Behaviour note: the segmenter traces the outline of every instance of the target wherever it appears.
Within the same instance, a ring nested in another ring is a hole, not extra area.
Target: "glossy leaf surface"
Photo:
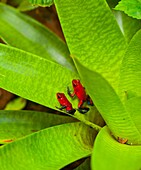
[[[50,31],[42,25],[33,19],[21,13],[17,10],[9,6],[0,3],[0,36],[6,43],[10,45],[21,49],[32,53],[40,56],[43,58],[48,59],[52,61],[54,61],[64,66],[69,69],[74,70],[73,62],[72,61],[69,55],[69,52],[67,47],[63,41],[61,40]]]
[[[85,0],[81,1],[82,0],[55,0],[54,2],[56,6],[61,24],[68,46],[71,54],[78,58],[79,58],[80,62],[84,64],[84,65],[92,70],[95,70],[100,73],[111,83],[114,88],[116,88],[118,83],[120,63],[122,62],[123,54],[126,48],[126,43],[124,38],[112,13],[107,4],[104,0],[88,0],[90,1]]]
[[[124,144],[121,144],[116,141],[111,134],[108,128],[106,127],[104,127],[100,132],[96,138],[93,150],[91,163],[92,167],[92,170],[103,170],[107,169],[110,170],[122,170],[126,169],[131,170],[139,170],[141,167],[141,162],[140,164],[141,156],[141,146],[132,146]]]
[[[29,169],[34,170],[46,170],[44,169],[55,170],[60,169],[66,165],[74,161],[90,155],[92,151],[92,144],[93,140],[92,133],[94,131],[83,124],[79,123],[67,123],[69,124],[65,124],[45,129],[39,132],[37,132],[33,134],[21,139],[1,147],[0,150],[0,158],[1,156],[0,167],[1,167],[5,170],[9,169],[14,170],[16,169],[21,170],[25,170]]]
[[[70,84],[72,79],[77,77],[79,76],[61,66],[55,63],[43,58],[21,50],[1,44],[0,47],[0,87],[5,89],[18,95],[26,99],[28,99],[46,106],[53,108],[59,104],[56,98],[56,93],[61,92],[66,92],[66,87]]]
[[[140,20],[138,20],[134,18],[132,18],[125,14],[124,12],[112,10],[120,27],[121,30],[127,42],[129,43],[132,38],[137,31],[141,28],[141,24]]]

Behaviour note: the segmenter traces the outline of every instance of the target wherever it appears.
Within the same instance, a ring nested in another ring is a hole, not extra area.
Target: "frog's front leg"
[[[69,96],[73,98],[75,96],[75,92],[71,93],[71,91],[69,87],[67,87],[67,92]]]

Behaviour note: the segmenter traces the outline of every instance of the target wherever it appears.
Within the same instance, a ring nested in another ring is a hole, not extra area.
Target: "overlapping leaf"
[[[0,113],[0,143],[3,143],[12,141],[17,140],[17,139],[35,132],[45,128],[57,125],[67,123],[76,121],[74,120],[76,119],[67,116],[63,116],[51,114],[43,112],[27,111],[22,111],[24,110],[18,111],[7,111],[1,110]]]
[[[124,36],[128,43],[129,43],[132,38],[137,31],[141,28],[141,24],[140,20],[138,20],[134,18],[132,18],[120,11],[117,11],[113,10],[113,12],[119,25],[122,32]]]
[[[139,132],[130,115],[126,110],[126,109],[122,103],[118,96],[108,82],[99,74],[95,72],[89,70],[83,66],[75,59],[74,59],[81,77],[87,89],[95,104],[102,116],[106,122],[113,135],[116,137],[120,137],[128,139],[129,144],[130,143],[139,144],[141,143],[141,133]]]
[[[90,158],[87,158],[83,163],[73,170],[90,170],[91,169],[90,166]]]
[[[139,0],[130,0],[132,1],[126,0],[121,0],[118,5],[117,5],[115,9],[118,10],[123,11],[130,16],[134,18],[141,19],[141,1]]]
[[[91,163],[92,167],[92,170],[106,170],[104,169],[113,170],[120,170],[118,169],[125,170],[125,169],[132,170],[139,170],[141,167],[141,162],[140,164],[141,156],[141,146],[132,146],[124,144],[121,144],[116,141],[111,134],[108,128],[106,127],[104,127],[100,132],[97,137],[95,143],[93,150]]]
[[[106,0],[91,0],[87,1],[73,0],[55,0],[54,2],[56,6],[62,27],[68,46],[70,50],[71,54],[79,58],[80,62],[84,64],[87,67],[100,73],[111,83],[114,88],[116,88],[118,83],[119,73],[120,64],[122,60],[124,52],[126,48],[126,43],[124,38],[117,24],[113,15],[105,1]]]
[[[50,31],[42,25],[36,21],[29,17],[21,13],[17,10],[9,6],[0,3],[0,36],[6,43],[10,45],[24,50],[40,56],[49,60],[54,61],[64,66],[69,69],[74,70],[73,62],[69,56],[69,52],[64,42],[62,41]]]
[[[21,50],[1,44],[0,47],[0,87],[1,87],[18,95],[22,97],[33,101],[44,105],[53,108],[59,104],[57,101],[56,96],[57,91],[58,92],[66,92],[66,88],[70,83],[73,77],[77,79],[78,75],[59,65],[55,63],[43,58]]]
[[[25,170],[29,169],[34,170],[46,170],[44,169],[55,170],[60,169],[66,165],[74,161],[90,155],[92,151],[93,134],[93,129],[90,128],[80,123],[67,123],[69,124],[65,124],[48,128],[39,132],[37,132],[24,138],[8,144],[0,148],[0,158],[1,156],[0,166],[4,170],[11,169],[9,170],[14,170],[16,169],[21,170]]]
[[[121,68],[120,78],[119,89],[119,93],[123,101],[128,97],[129,98],[139,96],[141,96],[141,60],[141,50],[140,46],[141,38],[141,30],[139,31],[138,31],[131,41],[127,50],[124,57]]]

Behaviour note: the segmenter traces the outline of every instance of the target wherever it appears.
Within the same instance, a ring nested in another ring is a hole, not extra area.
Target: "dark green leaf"
[[[73,170],[91,170],[90,165],[90,158],[87,158],[83,163]]]

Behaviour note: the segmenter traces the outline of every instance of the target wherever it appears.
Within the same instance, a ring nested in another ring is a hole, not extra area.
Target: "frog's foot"
[[[67,114],[68,113],[73,115],[74,114],[76,110],[74,109],[70,110],[67,110]]]
[[[84,114],[88,112],[89,110],[89,108],[85,107],[80,107],[77,109],[80,113]]]
[[[88,94],[87,97],[87,104],[93,106],[94,106],[94,104],[92,100]]]

